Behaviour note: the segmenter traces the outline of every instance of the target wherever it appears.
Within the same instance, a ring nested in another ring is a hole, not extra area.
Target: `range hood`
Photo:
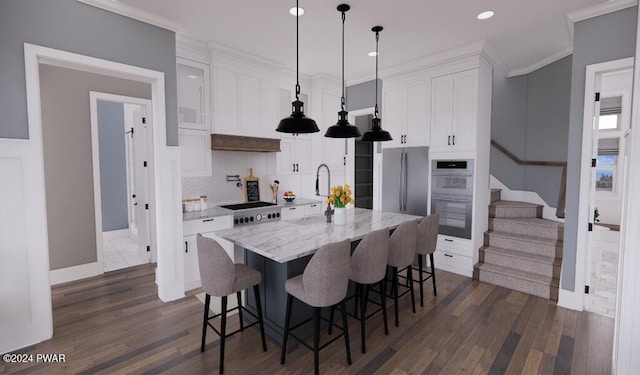
[[[212,150],[238,151],[261,152],[280,152],[280,139],[242,136],[223,134],[215,134],[211,134],[211,146]]]

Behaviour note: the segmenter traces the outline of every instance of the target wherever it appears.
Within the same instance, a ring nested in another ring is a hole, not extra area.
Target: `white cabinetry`
[[[181,151],[181,168],[183,177],[207,177],[212,175],[211,134],[207,131],[179,128],[179,143]]]
[[[280,133],[280,147],[281,151],[277,155],[277,172],[280,175],[295,174],[310,174],[312,171],[312,142],[310,134],[292,134]],[[285,83],[280,87],[280,108],[279,113],[280,119],[290,116],[292,107],[291,103],[295,100],[295,93],[288,89],[282,87]],[[307,105],[308,97],[306,94],[300,94],[300,100]],[[273,127],[275,128],[279,122],[274,122]]]
[[[431,88],[431,146],[433,152],[448,151],[475,151],[476,145],[477,112],[478,100],[478,70],[475,69],[433,78]]]
[[[182,175],[186,177],[204,177],[211,176],[212,171],[211,166],[210,110],[209,79],[209,66],[206,64],[178,57],[177,63],[178,106],[179,128],[179,143],[181,150],[181,159]]]
[[[196,236],[199,233],[206,237],[213,238],[222,246],[232,259],[234,259],[234,248],[233,244],[215,235],[215,231],[232,228],[233,224],[232,215],[185,221],[183,223],[184,246],[182,250],[184,253],[184,269],[185,291],[191,290],[201,286],[198,260]]]
[[[322,212],[322,204],[318,202],[314,203],[292,206],[286,206],[282,208],[281,215],[281,220],[293,220],[314,215],[321,214]]]
[[[472,241],[455,237],[440,235],[438,235],[434,264],[436,268],[464,275],[468,277],[472,277],[473,269],[473,254],[474,250]]]
[[[209,105],[209,66],[201,63],[181,58],[177,58],[177,77],[178,113],[179,127],[200,130],[210,132],[209,120],[210,116]]]
[[[269,67],[262,67],[256,64],[246,62],[246,59],[232,57],[228,55],[218,54],[214,52],[212,56],[213,92],[213,132],[227,134],[247,136],[267,137],[272,138],[276,136],[274,131],[278,123],[279,95],[279,88],[277,71]]]
[[[383,93],[382,120],[383,128],[391,133],[393,140],[382,144],[384,148],[395,147],[428,146],[430,141],[429,118],[430,93],[428,81],[423,74],[417,77],[397,79],[392,79],[385,81]]]

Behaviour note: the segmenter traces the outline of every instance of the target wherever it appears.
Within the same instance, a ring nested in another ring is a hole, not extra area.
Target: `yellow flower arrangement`
[[[353,203],[354,199],[352,198],[352,194],[350,186],[347,183],[342,186],[337,186],[331,187],[331,196],[327,197],[326,202],[331,204],[338,208],[342,208],[346,206],[346,204]]]

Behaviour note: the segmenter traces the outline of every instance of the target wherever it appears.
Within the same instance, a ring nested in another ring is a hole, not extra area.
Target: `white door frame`
[[[99,138],[97,110],[98,101],[106,101],[120,103],[125,103],[138,105],[144,108],[148,127],[150,134],[144,134],[153,137],[153,116],[151,111],[152,105],[152,101],[147,99],[125,96],[93,91],[89,91],[90,99],[91,129],[92,147],[93,178],[94,188],[94,200],[96,220],[96,244],[99,266],[104,270],[103,242],[102,209],[100,169]],[[151,162],[153,157],[153,144],[150,143],[151,150],[146,150],[148,161]],[[148,191],[155,190],[153,182],[152,176],[148,176]],[[150,244],[152,249],[155,249],[155,244]],[[129,202],[127,202],[128,211],[130,206]],[[128,195],[127,200],[131,199]],[[148,197],[144,198],[148,201]],[[149,234],[152,231],[148,230]],[[150,238],[151,242],[154,239]]]
[[[25,186],[23,191],[26,211],[24,222],[16,222],[13,226],[28,233],[24,251],[27,255],[26,267],[14,270],[11,275],[15,283],[28,283],[29,294],[15,303],[25,303],[23,318],[13,316],[11,321],[3,321],[0,330],[0,352],[9,352],[51,338],[53,333],[52,310],[49,271],[49,255],[46,216],[46,201],[44,185],[44,167],[42,137],[42,118],[40,92],[39,65],[45,64],[112,76],[150,84],[152,95],[152,111],[158,131],[153,133],[154,157],[153,173],[155,190],[151,206],[151,214],[157,230],[151,235],[155,237],[158,256],[156,274],[159,298],[164,301],[174,300],[184,296],[184,260],[181,252],[174,250],[181,248],[182,235],[180,154],[178,146],[166,146],[165,90],[164,73],[147,69],[26,43],[24,47],[29,140],[3,141],[2,154],[3,158],[20,157],[24,160]],[[14,252],[23,250],[17,247]],[[12,165],[20,166],[12,161]]]
[[[583,290],[585,283],[585,272],[587,268],[587,255],[585,249],[587,248],[588,226],[590,218],[589,208],[590,204],[591,166],[591,154],[593,138],[592,134],[594,107],[594,97],[596,86],[596,75],[606,72],[633,68],[634,58],[627,58],[618,60],[589,65],[586,67],[583,121],[582,143],[579,193],[577,242],[576,263],[574,285],[574,292],[560,289],[558,305],[580,311],[584,309],[585,297]]]

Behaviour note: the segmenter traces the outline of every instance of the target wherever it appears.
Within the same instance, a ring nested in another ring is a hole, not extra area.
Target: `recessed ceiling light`
[[[187,77],[192,79],[196,79],[199,77],[195,75],[190,74],[192,75],[188,75]]]
[[[477,15],[477,19],[481,20],[485,20],[490,18],[493,17],[494,13],[493,11],[484,11]]]
[[[379,54],[380,53],[378,53],[374,51],[371,52],[370,53],[369,51],[368,56],[373,57],[374,57]]]
[[[304,9],[303,8],[299,8],[293,7],[289,9],[289,13],[294,16],[296,16],[298,13],[301,17],[304,13]]]

